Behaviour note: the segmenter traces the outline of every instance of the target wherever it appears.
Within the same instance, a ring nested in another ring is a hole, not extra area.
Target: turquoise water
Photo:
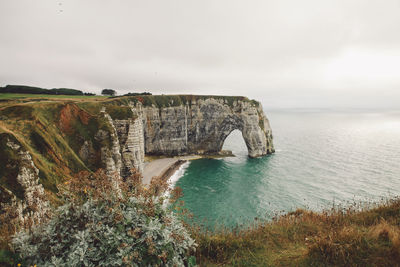
[[[224,149],[234,150],[235,158],[213,159],[203,159],[190,162],[181,170],[182,176],[175,184],[183,189],[185,207],[195,215],[196,220],[210,226],[216,223],[231,226],[245,224],[257,217],[268,219],[280,212],[293,210],[300,207],[318,210],[331,207],[333,203],[346,205],[355,201],[374,201],[384,197],[400,195],[400,112],[315,112],[293,111],[266,112],[273,130],[276,153],[262,158],[252,159],[247,158],[247,150],[240,131],[235,131],[225,140]]]

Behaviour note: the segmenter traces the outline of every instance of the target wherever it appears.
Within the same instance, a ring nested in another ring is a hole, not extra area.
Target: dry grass
[[[337,207],[320,213],[300,209],[282,216],[274,218],[271,222],[257,222],[251,227],[244,229],[235,229],[221,228],[215,231],[205,231],[196,226],[187,225],[198,246],[193,255],[200,266],[400,266],[400,198],[380,202],[379,204],[355,205],[345,209]],[[103,172],[99,171],[93,174],[83,172],[59,185],[59,190],[61,199],[78,202],[85,200],[88,194],[97,199],[106,196],[108,191],[113,190],[113,185]],[[122,192],[146,197],[159,194],[165,191],[167,185],[164,180],[156,177],[149,187],[142,187],[140,176],[136,173],[124,182],[120,184]],[[178,187],[171,193],[173,200],[178,200],[181,193]],[[145,212],[155,212],[151,207]]]
[[[360,210],[360,206],[356,205],[345,210],[338,208],[319,213],[303,210],[299,210],[277,218],[271,222],[263,222],[246,229],[221,229],[214,232],[201,230],[197,227],[192,227],[192,233],[199,245],[195,255],[200,266],[400,266],[400,199],[394,199]]]

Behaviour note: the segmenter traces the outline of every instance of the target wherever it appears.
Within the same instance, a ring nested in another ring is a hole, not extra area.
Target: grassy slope
[[[186,103],[190,105],[194,101],[211,97],[209,96],[179,95],[150,95],[123,97],[73,96],[22,94],[0,94],[0,132],[3,136],[0,145],[0,157],[1,163],[7,162],[7,164],[0,164],[0,191],[6,188],[20,196],[23,194],[16,184],[15,179],[19,164],[17,155],[12,155],[6,144],[7,136],[11,136],[19,144],[32,155],[33,161],[40,171],[40,180],[47,190],[56,191],[56,184],[82,170],[95,170],[100,167],[100,146],[109,144],[109,140],[102,143],[97,142],[94,137],[99,129],[110,130],[108,124],[100,114],[100,110],[103,106],[113,119],[123,119],[134,118],[134,114],[127,105],[132,102],[135,104],[140,102],[145,106],[166,107],[178,106]],[[79,155],[79,151],[85,141],[90,141],[97,154],[88,162],[83,162]],[[244,97],[222,96],[212,96],[213,98],[222,99],[231,106],[235,100],[251,101]]]
[[[103,128],[109,130],[109,126],[103,117],[96,115],[92,115],[80,109],[73,103],[60,101],[56,102],[36,102],[21,104],[17,104],[0,108],[0,115],[2,119],[0,125],[1,142],[0,157],[1,161],[0,172],[2,175],[0,179],[0,185],[14,192],[18,192],[15,185],[15,180],[16,174],[14,169],[8,166],[13,166],[18,168],[19,161],[10,162],[8,164],[3,164],[6,158],[10,159],[11,152],[5,144],[7,136],[11,135],[13,139],[32,155],[33,161],[40,171],[39,176],[41,182],[47,190],[56,191],[55,185],[64,179],[80,171],[89,169],[94,170],[100,167],[100,154],[90,162],[83,162],[79,156],[79,150],[85,141],[91,141],[95,149],[99,150],[101,145],[105,145],[111,140],[106,140],[100,143],[93,138],[98,130]]]
[[[196,253],[197,261],[202,266],[400,266],[400,200],[396,199],[381,203],[371,208],[365,208],[360,211],[359,207],[351,207],[346,210],[336,209],[328,212],[316,213],[310,211],[300,210],[278,218],[271,223],[263,223],[246,230],[229,231],[231,230],[204,233],[198,229],[191,229],[199,245]]]

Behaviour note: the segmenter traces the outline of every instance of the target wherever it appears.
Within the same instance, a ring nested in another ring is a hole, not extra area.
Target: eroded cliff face
[[[142,116],[139,108],[132,109],[132,117],[128,117],[125,119],[113,119],[106,111],[104,107],[100,112],[100,116],[104,117],[108,125],[108,129],[99,129],[95,134],[94,138],[98,143],[102,144],[100,147],[101,163],[100,167],[104,168],[109,176],[118,175],[124,177],[131,176],[133,168],[141,172],[143,171],[144,161],[144,138]],[[79,151],[80,156],[84,162],[90,162],[90,158],[95,158],[96,151],[90,142],[85,141]],[[104,141],[109,140],[109,142]]]
[[[106,111],[106,108],[102,108],[101,113],[107,120],[111,127],[109,131],[99,130],[95,137],[99,142],[110,137],[111,147],[103,146],[101,150],[101,156],[103,164],[109,174],[117,173],[124,177],[130,176],[133,167],[141,173],[143,170],[145,154],[176,156],[177,155],[200,154],[215,154],[221,151],[225,139],[232,131],[237,129],[241,131],[248,149],[249,157],[258,157],[274,152],[272,132],[269,122],[264,113],[261,106],[258,102],[238,99],[230,102],[223,98],[209,98],[193,99],[192,101],[173,106],[158,107],[154,105],[144,106],[140,101],[130,102],[126,105],[132,110],[132,115],[113,119]],[[86,158],[94,157],[87,151],[92,151],[91,145],[84,143],[81,149]]]
[[[128,177],[133,169],[143,172],[145,154],[162,155],[214,154],[221,151],[225,138],[235,129],[241,130],[250,157],[262,156],[274,152],[271,127],[259,103],[243,97],[175,95],[173,96],[140,96],[115,98],[102,101],[37,101],[10,103],[0,103],[0,115],[2,122],[0,129],[0,202],[9,202],[13,196],[21,200],[26,199],[32,204],[33,199],[30,188],[34,189],[36,195],[43,195],[40,188],[53,193],[57,193],[57,184],[82,171],[94,171],[103,167],[110,176],[116,175]]]
[[[141,107],[136,108],[133,111],[135,118],[129,118],[125,120],[114,120],[113,124],[116,130],[119,140],[119,146],[122,157],[122,168],[120,169],[120,173],[123,177],[127,177],[131,174],[131,170],[134,168],[140,172],[142,172],[144,167],[144,158],[145,154],[144,143],[144,133],[142,116]]]
[[[236,129],[241,131],[248,149],[249,157],[256,157],[266,155],[274,152],[272,132],[269,122],[264,113],[260,104],[252,102],[237,100],[229,104],[225,99],[215,99],[211,97],[207,99],[200,99],[189,104],[173,107],[158,108],[156,107],[147,107],[143,108],[143,118],[145,141],[145,150],[146,154],[167,155],[204,154],[216,153],[221,151],[224,141],[231,132]]]
[[[101,147],[101,151],[102,161],[108,175],[110,176],[116,173],[118,176],[121,172],[122,164],[122,159],[120,151],[120,144],[116,128],[110,115],[102,111],[102,115],[106,118],[110,126],[111,131],[102,133],[99,131],[96,136],[96,138],[104,138],[101,136],[109,135],[111,139],[111,147],[105,146]]]
[[[39,223],[43,220],[46,219],[50,212],[50,205],[43,187],[39,182],[39,170],[35,165],[29,152],[24,149],[18,141],[10,137],[6,137],[7,142],[6,145],[16,159],[14,167],[17,171],[16,184],[22,191],[23,195],[19,195],[19,197],[12,191],[5,189],[3,196],[7,198],[7,202],[3,200],[0,204],[0,210],[5,209],[9,209],[14,212],[10,213],[14,215],[9,218],[11,223],[17,224],[26,227]]]

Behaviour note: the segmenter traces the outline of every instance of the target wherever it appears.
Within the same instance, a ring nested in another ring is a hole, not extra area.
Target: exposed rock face
[[[122,159],[120,151],[120,145],[118,135],[112,119],[106,112],[102,112],[108,121],[111,126],[111,132],[107,132],[103,130],[99,130],[95,137],[99,140],[103,140],[109,137],[111,138],[111,148],[104,146],[101,149],[101,154],[103,165],[105,165],[106,172],[108,175],[112,175],[116,174],[120,176],[122,167]]]
[[[159,155],[213,154],[221,151],[225,139],[233,130],[237,129],[241,131],[248,149],[249,157],[257,157],[274,152],[271,129],[268,120],[264,114],[261,105],[255,102],[236,100],[229,104],[223,99],[215,99],[211,97],[194,101],[189,104],[177,106],[160,108],[153,106],[144,107],[139,101],[136,105],[130,104],[133,114],[132,118],[113,120],[103,108],[102,112],[112,127],[111,133],[100,129],[95,136],[96,140],[103,140],[110,137],[112,141],[111,148],[102,146],[101,151],[102,162],[109,174],[117,173],[124,177],[129,176],[133,168],[143,173],[144,159],[145,153]],[[93,152],[89,143],[85,143],[78,153],[87,159]]]
[[[99,102],[57,104],[51,103],[41,108],[49,108],[46,112],[39,110],[33,112],[36,107],[28,105],[16,105],[0,111],[15,118],[22,125],[8,124],[14,132],[22,129],[23,122],[30,123],[30,129],[25,138],[30,139],[25,150],[34,151],[33,157],[39,153],[44,157],[34,159],[41,171],[41,177],[52,181],[48,184],[59,182],[59,177],[53,178],[54,175],[71,175],[82,170],[104,168],[109,175],[117,174],[127,178],[133,168],[143,172],[145,153],[159,155],[213,154],[220,152],[226,137],[235,129],[241,130],[251,158],[274,152],[271,129],[260,105],[255,101],[251,101],[244,97],[182,96],[139,96],[129,98],[121,98]],[[0,169],[8,177],[3,179],[5,185],[0,193],[8,199],[5,189],[9,188],[21,198],[23,190],[12,185],[12,178],[17,179],[18,169],[8,167]],[[11,166],[16,166],[6,150],[0,157]],[[3,138],[2,144],[19,152],[18,143],[5,145]],[[30,170],[20,169],[21,177],[28,177]],[[46,138],[46,126],[54,137]],[[52,127],[52,123],[57,123],[58,127]]]
[[[39,182],[39,177],[45,181],[44,186],[46,190],[53,190],[62,179],[83,170],[103,168],[111,178],[115,175],[128,177],[133,168],[143,173],[145,153],[171,156],[193,154],[212,154],[220,152],[227,136],[235,129],[241,130],[250,157],[257,157],[274,152],[271,128],[259,103],[242,97],[176,95],[172,96],[157,96],[149,95],[108,99],[102,102],[61,103],[49,102],[39,106],[34,104],[18,104],[0,109],[0,116],[5,120],[2,126],[10,131],[0,133],[0,203],[12,203],[21,221],[31,218],[38,222],[49,210],[43,186]],[[18,139],[11,132],[19,132]],[[20,138],[26,138],[25,142],[20,142]]]
[[[120,120],[116,120],[112,123],[114,124],[118,134],[120,144],[120,148],[122,156],[123,167],[121,171],[121,175],[125,177],[131,175],[131,169],[134,168],[138,170],[139,172],[143,172],[144,162],[144,138],[142,118],[140,117],[137,119]]]
[[[96,140],[101,141],[111,137],[111,147],[103,146],[101,149],[101,156],[103,164],[106,170],[107,174],[112,175],[117,174],[126,177],[131,175],[131,170],[135,168],[138,172],[143,172],[144,160],[144,141],[143,122],[141,109],[139,106],[133,110],[134,117],[121,120],[113,120],[110,115],[106,113],[104,109],[100,112],[104,115],[111,127],[111,132],[103,130],[98,131],[95,137]],[[78,154],[88,159],[93,152],[89,143],[85,143]]]
[[[31,224],[36,224],[41,222],[41,220],[45,219],[50,210],[50,206],[43,187],[39,182],[39,171],[34,164],[31,156],[28,151],[26,151],[18,144],[8,139],[7,145],[17,153],[19,158],[19,171],[16,180],[22,187],[24,191],[24,198],[20,201],[14,196],[9,204],[14,210],[17,216],[17,218],[23,225],[27,226]]]
[[[274,152],[272,137],[272,132],[268,120],[264,114],[261,105],[256,105],[250,102],[237,100],[230,106],[222,99],[214,99],[211,97],[204,100],[200,99],[190,105],[163,108],[147,107],[143,108],[143,117],[145,141],[145,152],[149,154],[166,155],[205,154],[219,152],[222,148],[225,139],[233,130],[237,129],[241,131],[248,149],[249,157],[256,157],[268,154]]]
[[[91,163],[95,161],[96,159],[96,152],[91,141],[84,141],[84,143],[79,151],[79,157],[86,162]]]
[[[258,102],[232,97],[230,102],[224,98],[215,98],[211,97],[195,97],[189,102],[174,106],[174,103],[167,103],[173,106],[161,107],[153,105],[143,106],[139,100],[135,105],[130,101],[129,106],[133,114],[126,117],[120,116],[114,121],[103,106],[101,113],[106,119],[110,126],[109,130],[102,129],[98,130],[94,139],[102,144],[104,140],[111,140],[111,144],[102,146],[100,150],[102,164],[108,174],[118,174],[124,177],[129,176],[133,168],[143,173],[144,154],[165,155],[170,156],[192,154],[210,154],[219,153],[227,136],[233,131],[237,129],[241,131],[248,150],[249,157],[259,157],[274,152],[271,128],[261,106]],[[79,151],[80,158],[87,162],[94,161],[96,152],[91,141],[85,141]]]

